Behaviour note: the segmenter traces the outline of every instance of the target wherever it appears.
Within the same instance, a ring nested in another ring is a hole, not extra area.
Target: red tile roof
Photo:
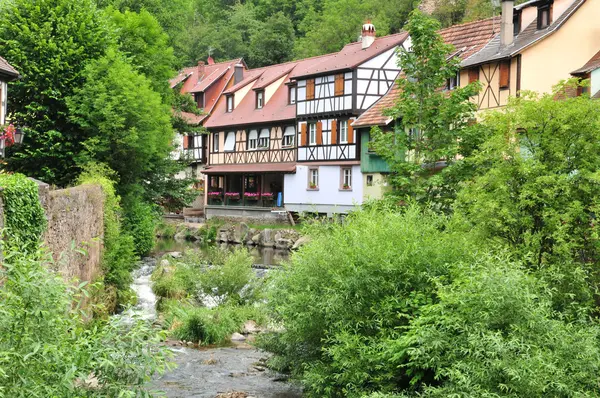
[[[493,17],[482,20],[456,25],[440,30],[439,33],[447,44],[453,45],[455,50],[452,55],[465,59],[479,51],[499,32],[500,26],[500,17]],[[356,128],[386,125],[392,121],[392,118],[384,115],[384,110],[393,106],[395,101],[399,94],[399,89],[395,83],[390,90],[379,100],[367,110],[352,124]]]
[[[594,55],[584,66],[574,71],[570,73],[574,75],[579,74],[584,74],[589,73],[596,69],[600,68],[600,51]]]
[[[19,75],[18,71],[11,66],[4,58],[0,57],[0,73],[10,76],[15,78],[19,76]]]

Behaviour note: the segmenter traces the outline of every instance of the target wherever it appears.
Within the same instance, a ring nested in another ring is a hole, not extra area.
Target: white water
[[[150,278],[153,271],[156,266],[156,259],[152,258],[146,258],[142,260],[140,267],[133,271],[133,282],[131,286],[132,290],[137,294],[137,304],[120,315],[125,319],[130,320],[134,318],[150,321],[154,321],[156,318],[156,305],[157,299],[152,290]]]

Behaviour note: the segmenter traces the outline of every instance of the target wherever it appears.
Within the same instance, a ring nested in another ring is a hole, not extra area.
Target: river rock
[[[185,241],[187,238],[187,234],[185,230],[179,232],[174,235],[174,239],[177,241]]]
[[[245,240],[247,235],[248,235],[249,228],[247,224],[242,222],[235,227],[233,231],[233,242],[239,244],[240,244]]]
[[[306,236],[301,236],[296,240],[291,249],[293,250],[297,250],[302,246],[303,246],[309,242],[310,242],[310,238]]]
[[[233,333],[231,337],[231,341],[235,341],[233,342],[240,341],[245,341],[246,339],[246,337],[239,333]]]
[[[218,240],[221,242],[227,242],[229,241],[227,232],[220,232],[220,234]]]
[[[167,255],[173,258],[180,258],[182,257],[182,253],[180,252],[171,252],[167,253]]]
[[[275,245],[276,249],[284,250],[288,250],[289,249],[293,246],[293,242],[291,240],[287,239],[278,239]]]
[[[260,241],[260,245],[264,247],[273,247],[275,243],[273,240],[272,232],[274,232],[270,229],[264,229],[261,233]]]
[[[258,233],[253,236],[252,235],[251,241],[252,241],[254,245],[258,245],[260,243],[261,239],[261,233]]]
[[[279,230],[279,232],[276,232],[274,236],[274,241],[276,242],[281,239],[283,238],[282,234]]]
[[[244,325],[242,331],[243,334],[253,334],[258,333],[262,330],[260,328],[255,321],[251,320],[248,320]]]

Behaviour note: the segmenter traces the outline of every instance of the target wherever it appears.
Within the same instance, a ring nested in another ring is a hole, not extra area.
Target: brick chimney
[[[501,21],[500,38],[502,46],[508,46],[514,42],[514,22],[513,18],[514,14],[514,0],[502,0]]]
[[[198,61],[198,65],[197,69],[198,71],[198,75],[201,76],[204,74],[205,62],[203,61]]]
[[[370,20],[369,20],[363,25],[362,30],[361,40],[362,42],[362,48],[363,50],[368,48],[372,45],[375,40],[376,35],[375,26],[372,24]]]
[[[208,59],[207,60],[207,64],[210,65],[214,65],[214,63],[215,63],[213,58],[209,55]]]

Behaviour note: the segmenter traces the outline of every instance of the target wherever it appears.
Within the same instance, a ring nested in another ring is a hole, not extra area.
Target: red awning
[[[204,174],[221,174],[244,173],[295,173],[296,169],[296,163],[266,163],[264,164],[234,164],[210,166],[200,172]]]

